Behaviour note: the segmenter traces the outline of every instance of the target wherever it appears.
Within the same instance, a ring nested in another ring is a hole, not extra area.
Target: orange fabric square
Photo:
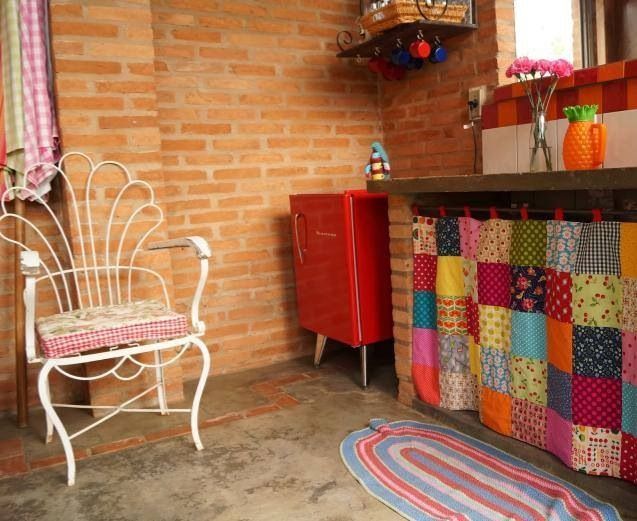
[[[627,109],[637,109],[637,78],[632,79],[627,79]]]
[[[486,426],[497,432],[507,436],[512,436],[511,413],[512,404],[510,396],[493,390],[483,385],[480,390],[480,419]]]
[[[440,405],[439,368],[431,367],[416,363],[412,364],[412,377],[417,394],[419,398],[427,403],[437,406]]]
[[[564,372],[572,374],[572,324],[561,322],[547,316],[547,347],[548,361],[555,367]]]
[[[600,83],[624,78],[624,68],[625,62],[623,61],[616,62],[605,64],[598,67],[598,80]]]
[[[517,105],[515,100],[507,100],[509,101],[498,102],[498,127],[501,127],[515,125],[517,124]]]
[[[620,255],[621,277],[637,278],[637,223],[622,222],[620,226]]]
[[[579,105],[589,105],[596,104],[601,109],[603,105],[603,90],[602,85],[590,85],[592,86],[580,87],[578,90],[578,101]]]

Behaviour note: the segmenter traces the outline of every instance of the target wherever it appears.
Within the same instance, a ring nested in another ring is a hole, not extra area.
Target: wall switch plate
[[[483,86],[478,87],[470,88],[468,92],[469,120],[473,121],[481,119],[482,107],[485,101],[486,92],[486,88],[487,87]]]

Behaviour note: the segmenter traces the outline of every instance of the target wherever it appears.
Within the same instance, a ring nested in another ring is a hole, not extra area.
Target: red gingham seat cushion
[[[187,318],[166,308],[162,303],[154,300],[146,300],[137,302],[75,310],[40,318],[36,322],[36,329],[41,349],[47,358],[55,358],[94,349],[130,343],[174,338],[188,335]]]

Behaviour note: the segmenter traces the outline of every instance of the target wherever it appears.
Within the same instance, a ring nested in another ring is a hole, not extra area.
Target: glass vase
[[[547,126],[546,113],[541,110],[534,110],[530,133],[530,156],[529,172],[553,171],[552,151],[547,142]]]

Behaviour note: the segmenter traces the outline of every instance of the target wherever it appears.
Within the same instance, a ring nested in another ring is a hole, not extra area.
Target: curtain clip
[[[439,213],[440,217],[446,217],[447,215],[446,209],[444,205],[443,205],[439,207]]]
[[[593,215],[592,221],[595,222],[601,222],[602,220],[602,213],[601,209],[597,208],[593,209],[592,210],[592,217]]]
[[[466,218],[471,218],[471,214],[470,207],[466,205],[464,207],[464,214]]]
[[[420,216],[420,213],[418,205],[414,204],[413,204],[411,208],[412,210],[412,215],[415,216]]]
[[[563,208],[559,207],[555,209],[554,219],[559,221],[564,220],[564,212]]]
[[[528,221],[529,216],[528,213],[528,209],[525,205],[520,208],[520,212],[521,218],[523,221]]]
[[[490,209],[490,218],[493,219],[497,219],[499,218],[497,210],[495,206],[491,206]]]

